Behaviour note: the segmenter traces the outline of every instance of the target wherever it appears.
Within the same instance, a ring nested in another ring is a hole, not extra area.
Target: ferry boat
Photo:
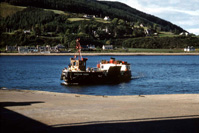
[[[74,58],[70,58],[70,66],[69,64],[68,68],[64,68],[61,75],[61,80],[62,80],[66,81],[62,83],[65,85],[71,85],[78,84],[76,85],[91,84],[117,84],[123,82],[127,82],[131,80],[131,71],[130,64],[124,61],[117,60],[114,58],[110,58],[110,60],[109,61],[103,60],[100,61],[100,63],[98,63],[96,68],[86,67],[86,61],[89,59],[85,58],[82,58],[81,53],[81,46],[79,42],[79,39],[77,39],[76,42],[76,49],[78,50],[79,56],[77,60],[76,56],[77,58],[76,54]]]

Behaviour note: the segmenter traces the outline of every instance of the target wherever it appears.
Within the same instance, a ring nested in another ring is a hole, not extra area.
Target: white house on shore
[[[113,50],[113,45],[103,45],[102,48],[104,50]]]
[[[195,49],[192,45],[191,47],[189,46],[186,48],[184,48],[184,51],[187,52],[195,51]]]

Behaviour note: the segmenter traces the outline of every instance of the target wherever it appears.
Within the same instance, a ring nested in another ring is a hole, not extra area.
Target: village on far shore
[[[8,46],[7,44],[5,51],[5,53],[14,53],[12,52],[17,53],[68,53],[72,52],[72,49],[67,49],[64,45],[60,44],[57,45],[52,47],[50,45],[42,46],[36,45],[38,46]],[[82,45],[81,48],[82,46],[81,50],[84,51],[96,51],[96,49],[95,45],[91,45],[92,44],[88,45]],[[113,50],[118,48],[115,47],[114,49],[113,45],[103,45],[101,49],[100,47],[100,50]]]
[[[51,47],[50,45],[42,46],[36,45],[38,46],[8,46],[7,44],[5,51],[1,51],[2,54],[2,52],[5,53],[47,53],[71,53],[75,52],[73,50],[74,48],[69,49],[64,46],[65,45],[59,44],[58,45]],[[106,52],[110,51],[113,52],[118,49],[117,47],[113,47],[113,45],[103,45],[102,48],[99,48],[98,51],[102,51]],[[96,46],[91,44],[89,45],[82,45],[81,48],[82,51],[86,51],[90,52],[97,51]],[[195,52],[199,51],[197,48],[196,50],[193,46],[189,46],[181,50],[183,52]],[[129,50],[126,48],[121,48],[127,52]]]

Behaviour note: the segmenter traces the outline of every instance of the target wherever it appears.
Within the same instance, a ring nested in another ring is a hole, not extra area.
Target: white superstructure
[[[115,61],[115,59],[113,58],[111,58],[110,61],[104,61],[106,60],[99,62],[101,63],[96,66],[100,69],[98,70],[104,71],[108,71],[111,66],[121,66],[121,71],[131,71],[130,64],[126,63],[128,62],[120,61]]]

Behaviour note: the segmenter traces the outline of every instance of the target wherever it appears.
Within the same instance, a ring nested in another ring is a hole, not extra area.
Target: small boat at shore
[[[114,58],[110,58],[110,60],[109,61],[103,60],[100,61],[100,63],[98,63],[96,68],[86,67],[86,61],[89,59],[85,58],[82,58],[81,53],[81,46],[79,42],[79,39],[77,39],[76,42],[76,48],[78,51],[78,59],[75,57],[77,57],[76,54],[74,58],[70,58],[70,66],[69,64],[68,68],[64,68],[61,75],[61,80],[64,80],[64,85],[79,85],[98,84],[117,84],[122,82],[126,82],[131,80],[131,71],[130,64],[124,61],[117,60]]]

